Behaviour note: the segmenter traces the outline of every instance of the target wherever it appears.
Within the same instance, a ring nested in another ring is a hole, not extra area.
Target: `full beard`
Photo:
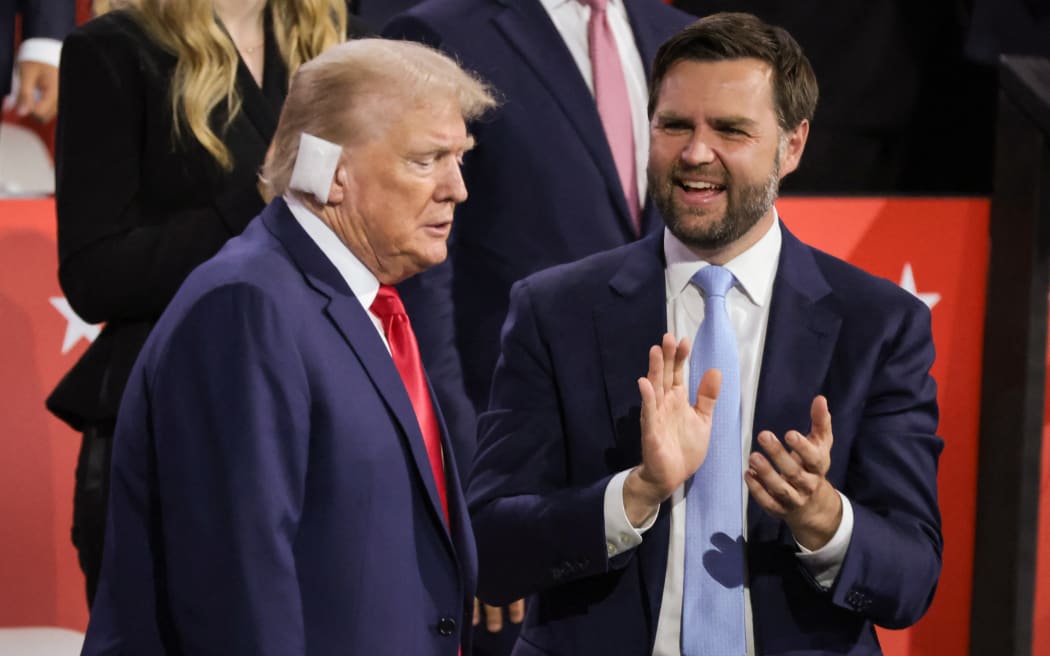
[[[654,203],[660,211],[670,232],[688,247],[705,251],[718,250],[738,240],[745,234],[772,208],[778,193],[780,160],[778,153],[771,173],[763,183],[751,185],[734,185],[731,179],[726,176],[727,204],[725,214],[721,219],[707,222],[696,220],[710,213],[710,209],[681,206],[674,201],[674,192],[676,185],[673,181],[680,172],[676,170],[664,180],[650,180],[650,187]]]

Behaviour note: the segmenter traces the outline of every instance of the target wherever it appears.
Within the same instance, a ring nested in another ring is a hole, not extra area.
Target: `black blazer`
[[[75,0],[0,0],[0,97],[6,96],[10,89],[11,77],[14,61],[14,26],[16,13],[22,17],[22,39],[35,38],[49,38],[60,40],[75,26]]]
[[[129,13],[117,10],[84,24],[69,35],[64,44],[60,70],[61,93],[56,138],[56,188],[60,284],[74,310],[88,322],[106,324],[103,332],[47,399],[47,408],[79,430],[86,423],[113,419],[131,367],[149,331],[190,271],[217,252],[229,237],[238,234],[264,206],[256,185],[257,173],[273,135],[287,88],[287,72],[268,25],[262,89],[242,62],[237,70],[237,86],[243,100],[242,109],[222,136],[234,159],[234,169],[225,172],[194,139],[174,139],[168,88],[177,58],[154,43]],[[220,129],[227,117],[222,106],[211,117],[212,125]]]

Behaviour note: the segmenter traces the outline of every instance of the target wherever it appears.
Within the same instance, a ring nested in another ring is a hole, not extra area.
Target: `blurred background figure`
[[[75,0],[0,0],[0,95],[3,111],[0,123],[0,197],[48,195],[54,191],[54,171],[49,145],[53,128],[51,122],[57,112],[58,92],[58,69],[62,39],[75,26]]]
[[[358,0],[355,4],[355,11],[366,24],[378,27],[383,25],[394,16],[419,3],[420,0]]]
[[[49,410],[84,434],[77,466],[72,537],[85,575],[89,605],[94,596],[101,562],[113,425],[129,371],[151,328],[187,274],[243,229],[265,205],[256,178],[271,141],[291,75],[300,65],[348,36],[348,20],[345,0],[114,0],[95,3],[99,16],[76,29],[65,41],[60,72],[61,97],[56,142],[56,184],[60,283],[73,309],[88,322],[106,324],[98,338],[47,399]]]
[[[61,41],[75,26],[75,0],[0,0],[0,98],[12,91],[15,111],[18,116],[31,116],[41,122],[48,122],[56,115],[58,99],[58,69]],[[15,34],[16,16],[20,21],[21,42],[15,58]],[[17,74],[12,85],[12,74],[17,60]]]

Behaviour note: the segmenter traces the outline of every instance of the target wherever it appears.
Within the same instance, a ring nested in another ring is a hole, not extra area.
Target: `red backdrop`
[[[911,630],[880,632],[888,655],[911,656],[967,653],[972,571],[980,370],[988,241],[988,204],[987,200],[783,199],[777,204],[784,221],[799,237],[880,276],[902,283],[932,306],[934,336],[938,354],[933,373],[939,385],[941,432],[946,441],[939,480],[945,537],[944,569],[937,595],[927,616]],[[56,278],[56,252],[52,201],[31,201],[0,201],[0,399],[5,400],[0,416],[0,596],[0,626],[53,625],[83,630],[87,620],[80,575],[69,537],[73,473],[79,436],[45,412],[42,400],[85,348],[90,329],[69,321],[52,302],[63,297]],[[1050,630],[1039,627],[1050,623],[1050,585],[1039,586],[1035,644],[1050,643]],[[1050,503],[1043,503],[1042,572],[1050,565]],[[1037,656],[1050,656],[1050,646],[1036,647]],[[1047,465],[1044,469],[1044,500],[1048,497]]]

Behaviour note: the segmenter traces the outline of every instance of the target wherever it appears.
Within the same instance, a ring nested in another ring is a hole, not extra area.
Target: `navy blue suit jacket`
[[[21,34],[23,40],[30,38],[51,38],[61,41],[75,26],[76,0],[0,0],[0,97],[6,96],[10,89],[15,50],[14,37],[14,26],[16,13],[21,17],[22,24]]]
[[[604,491],[612,475],[640,463],[638,378],[646,374],[648,349],[667,331],[662,236],[657,236],[527,278],[514,287],[489,411],[481,417],[479,449],[468,494],[479,550],[479,597],[494,604],[533,594],[515,655],[651,654],[663,591],[669,536],[669,508],[665,505],[640,546],[610,560],[607,556],[603,512]],[[943,444],[937,436],[936,387],[928,372],[934,358],[929,311],[922,303],[896,286],[800,243],[786,229],[770,307],[754,420],[754,431],[771,430],[781,439],[787,429],[809,431],[809,407],[817,393],[828,396],[835,436],[828,480],[851,500],[855,516],[853,535],[840,572],[831,590],[823,591],[797,560],[792,533],[751,501],[748,510],[748,564],[757,654],[877,654],[876,624],[897,629],[915,623],[930,604],[940,571],[942,542],[936,487],[937,460]]]
[[[113,475],[102,580],[88,630],[84,654],[384,654],[456,655],[462,643],[467,654],[476,571],[476,553],[454,459],[445,458],[451,531],[446,526],[418,423],[398,373],[376,329],[337,271],[277,198],[243,233],[191,274],[153,330],[132,373],[119,413],[113,452]]]
[[[561,36],[538,0],[426,0],[394,19],[383,31],[386,36],[418,40],[446,51],[495,87],[504,104],[490,116],[470,126],[478,146],[466,156],[463,172],[470,198],[457,207],[448,263],[422,275],[433,280],[429,296],[406,296],[406,305],[417,324],[437,327],[450,303],[454,311],[455,344],[461,356],[466,389],[477,408],[484,409],[499,348],[499,330],[506,315],[510,285],[530,273],[628,243],[636,239],[621,185],[593,97]],[[660,44],[695,18],[658,0],[625,0],[637,47],[647,74]],[[657,230],[663,224],[651,203],[644,210],[643,231]]]

